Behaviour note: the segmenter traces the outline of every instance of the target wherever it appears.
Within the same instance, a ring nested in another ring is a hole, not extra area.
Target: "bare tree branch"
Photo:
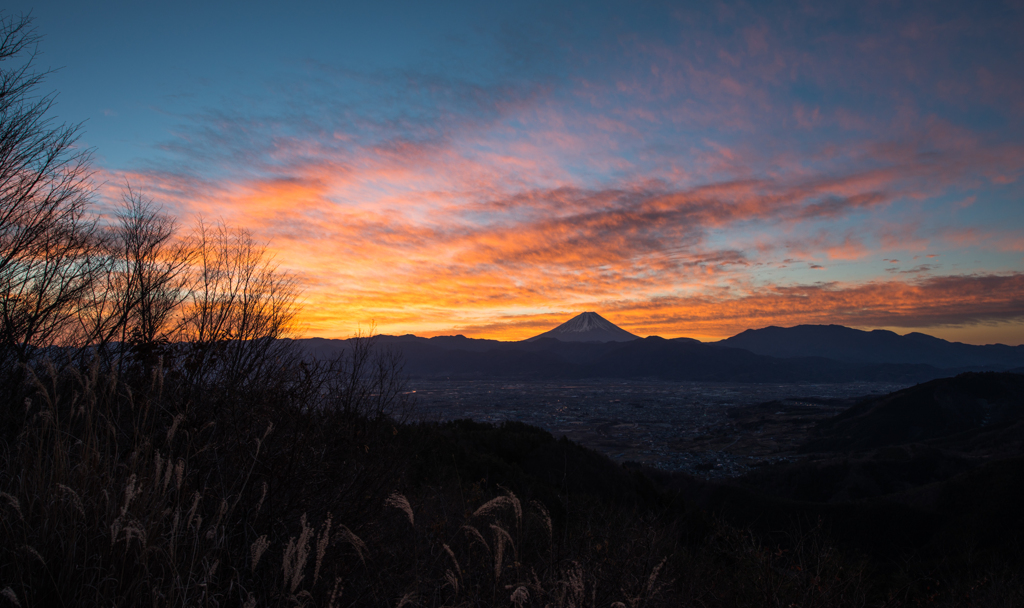
[[[33,70],[38,38],[28,17],[0,16],[0,348],[4,357],[26,362],[34,348],[57,343],[73,334],[71,327],[78,299],[88,290],[96,274],[93,257],[95,224],[86,219],[85,212],[91,194],[88,186],[90,151],[76,148],[80,125],[55,124],[50,114],[56,95],[36,95],[36,90],[48,73]]]

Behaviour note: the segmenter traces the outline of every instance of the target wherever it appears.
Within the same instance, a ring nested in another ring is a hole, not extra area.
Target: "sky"
[[[304,291],[299,335],[343,338],[371,328],[383,334],[451,335],[514,340],[541,333],[583,311],[596,311],[633,334],[718,340],[751,328],[811,323],[923,333],[970,343],[1024,343],[1024,42],[1024,2],[741,2],[289,3],[14,2],[5,3],[7,16],[30,12],[41,39],[36,67],[53,69],[43,88],[57,92],[56,119],[82,125],[79,145],[93,149],[98,208],[116,201],[125,182],[161,205],[186,232],[200,218],[246,228],[268,246],[281,270],[296,275]]]

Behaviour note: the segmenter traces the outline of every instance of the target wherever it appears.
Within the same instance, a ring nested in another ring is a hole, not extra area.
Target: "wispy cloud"
[[[242,225],[271,242],[281,265],[299,274],[306,285],[306,323],[311,334],[342,335],[373,319],[382,331],[450,332],[520,339],[583,307],[616,312],[625,328],[646,334],[722,336],[748,327],[813,322],[912,327],[1024,318],[1019,258],[1024,217],[999,218],[1019,198],[1024,167],[1019,69],[1000,55],[967,46],[991,26],[1011,37],[1005,17],[958,12],[942,20],[926,6],[909,5],[883,15],[878,8],[850,5],[843,21],[827,6],[784,11],[778,19],[727,4],[701,12],[676,11],[656,33],[612,23],[596,43],[574,31],[544,48],[554,58],[549,69],[513,35],[504,41],[507,58],[523,53],[524,68],[511,60],[484,79],[449,66],[373,72],[314,63],[270,87],[270,93],[183,117],[175,137],[162,145],[163,159],[129,170],[111,171],[110,184],[128,179],[183,217],[199,214]],[[897,260],[938,252],[944,263],[900,267]],[[963,251],[987,252],[980,264]]]

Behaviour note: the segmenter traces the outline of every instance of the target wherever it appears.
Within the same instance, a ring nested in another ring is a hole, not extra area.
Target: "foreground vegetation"
[[[56,367],[43,363],[31,370],[19,428],[5,436],[0,482],[0,576],[6,601],[19,606],[103,605],[544,606],[723,606],[1016,605],[1021,599],[1020,559],[1003,550],[998,560],[966,556],[967,547],[951,544],[924,554],[898,546],[866,548],[832,534],[827,520],[800,516],[801,508],[791,508],[789,527],[741,525],[680,499],[679,480],[613,464],[602,456],[533,427],[510,422],[498,427],[466,421],[424,424],[401,424],[402,391],[380,403],[372,378],[385,362],[364,341],[367,366],[350,356],[330,373],[359,380],[348,384],[325,382],[328,366],[311,375],[311,363],[279,368],[270,380],[240,392],[210,386],[205,400],[195,401],[182,386],[188,376],[163,367],[133,381],[100,368]],[[739,495],[730,499],[756,505],[759,498]]]

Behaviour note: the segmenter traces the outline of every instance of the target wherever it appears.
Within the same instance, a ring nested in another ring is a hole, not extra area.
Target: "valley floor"
[[[807,432],[816,422],[833,416],[865,396],[886,394],[906,387],[900,384],[873,382],[829,384],[777,384],[601,380],[568,382],[538,381],[413,379],[409,385],[415,399],[414,418],[433,421],[464,419],[494,423],[517,421],[536,426],[600,452],[617,462],[634,462],[670,472],[682,472],[708,479],[735,477],[768,464],[793,460],[797,446],[807,440]]]

